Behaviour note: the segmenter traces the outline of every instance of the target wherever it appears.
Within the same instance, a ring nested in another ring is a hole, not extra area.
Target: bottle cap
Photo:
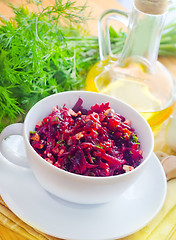
[[[168,7],[168,0],[134,0],[134,4],[137,9],[142,12],[149,14],[155,15],[164,14],[166,11],[167,13]]]

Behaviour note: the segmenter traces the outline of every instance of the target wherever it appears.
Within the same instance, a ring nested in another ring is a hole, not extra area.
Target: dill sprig
[[[11,20],[1,18],[0,35],[0,113],[0,131],[6,125],[19,119],[19,115],[23,116],[30,107],[40,99],[51,94],[68,90],[80,89],[84,87],[83,72],[80,66],[82,62],[77,60],[80,56],[79,52],[80,50],[75,41],[67,41],[66,36],[80,36],[83,31],[81,25],[85,22],[86,18],[84,12],[86,6],[74,6],[74,2],[69,0],[63,3],[62,0],[55,0],[55,5],[44,8],[41,1],[31,1],[38,6],[38,12],[30,12],[26,6],[17,7],[10,5],[15,15]]]

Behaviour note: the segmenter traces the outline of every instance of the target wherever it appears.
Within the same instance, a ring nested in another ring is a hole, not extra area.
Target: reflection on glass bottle
[[[166,13],[158,14],[151,14],[145,13],[139,10],[134,6],[129,18],[128,31],[127,38],[123,49],[120,55],[116,57],[111,54],[108,32],[103,34],[102,21],[105,17],[107,22],[109,22],[110,16],[114,18],[114,14],[111,9],[111,15],[107,12],[101,17],[99,24],[99,40],[101,61],[92,68],[87,77],[87,90],[96,91],[118,98],[128,103],[141,113],[147,120],[152,127],[154,127],[165,120],[170,115],[172,111],[175,99],[175,82],[171,75],[168,71],[161,63],[157,61],[161,32],[165,21]]]

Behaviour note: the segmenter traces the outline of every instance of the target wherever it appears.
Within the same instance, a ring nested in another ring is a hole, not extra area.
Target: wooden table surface
[[[92,13],[93,20],[89,20],[88,24],[91,34],[96,35],[97,33],[97,20],[104,10],[112,8],[118,8],[116,9],[126,10],[115,0],[110,0],[106,1],[102,0],[88,0],[86,5],[90,6]],[[10,230],[0,225],[0,239],[5,240],[26,240],[26,239],[17,234]],[[169,70],[175,79],[176,79],[176,58],[172,57],[160,57],[159,59]],[[11,17],[13,15],[11,9],[7,6],[7,2],[8,0],[0,0],[0,15],[3,15],[7,17]],[[25,2],[22,0],[9,0],[9,1],[15,5],[18,5]],[[52,4],[54,0],[43,0],[44,4]],[[78,5],[79,3],[81,5],[83,1],[78,1]],[[32,9],[32,6],[29,7]]]

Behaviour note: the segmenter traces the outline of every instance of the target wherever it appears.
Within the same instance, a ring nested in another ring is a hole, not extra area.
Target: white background
[[[120,2],[122,6],[124,6],[129,12],[132,8],[133,4],[133,0],[118,0],[118,2]]]

